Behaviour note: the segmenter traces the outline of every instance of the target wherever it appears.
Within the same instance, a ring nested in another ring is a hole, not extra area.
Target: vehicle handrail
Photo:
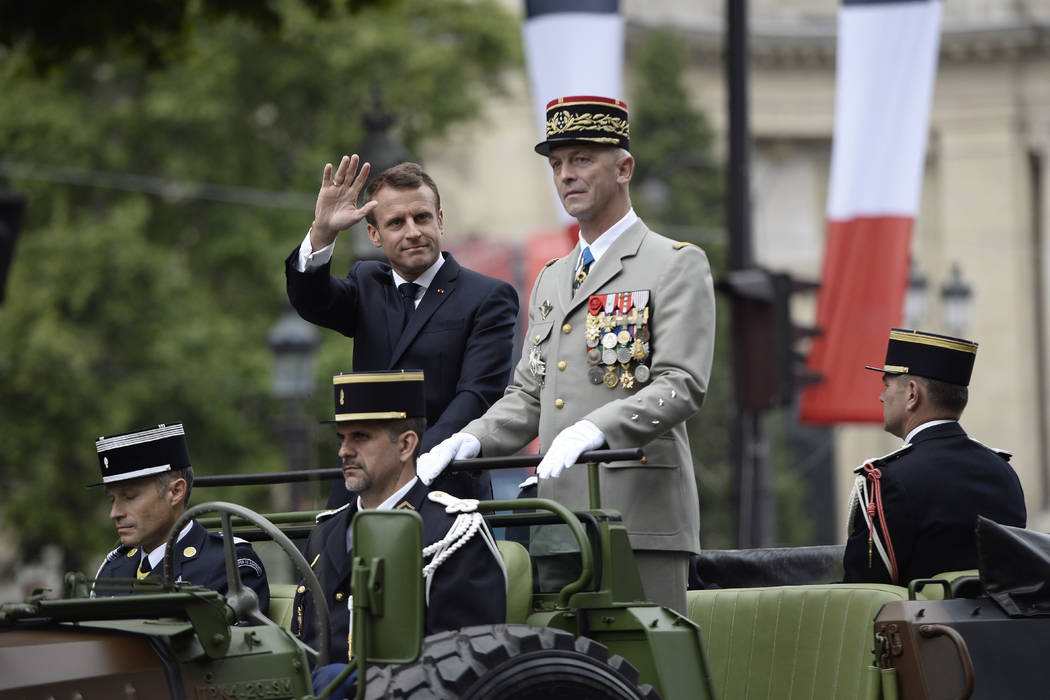
[[[569,598],[587,586],[593,578],[594,570],[594,559],[589,540],[579,519],[565,506],[552,500],[539,498],[523,498],[519,499],[480,501],[477,507],[478,511],[492,513],[503,510],[520,509],[545,510],[558,516],[569,528],[579,547],[581,560],[581,571],[579,577],[565,586],[559,594],[559,605],[567,608]]]
[[[195,475],[193,487],[251,485],[289,483],[295,483],[316,480],[337,480],[343,478],[342,470],[338,468],[306,469],[276,472],[212,475]],[[518,455],[505,457],[486,457],[453,461],[446,467],[446,472],[464,472],[503,469],[516,469],[537,466],[543,455]],[[577,463],[581,464],[617,461],[636,461],[642,458],[644,451],[640,448],[611,450],[593,450],[581,454]]]

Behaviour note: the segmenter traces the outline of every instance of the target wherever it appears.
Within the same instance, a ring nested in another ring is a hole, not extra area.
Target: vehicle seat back
[[[290,630],[292,618],[293,602],[297,586],[293,584],[280,584],[273,583],[269,584],[270,598],[268,617],[280,626]]]
[[[508,582],[507,599],[507,623],[524,623],[531,609],[532,583],[532,564],[527,550],[517,542],[505,540],[498,540],[497,545],[507,571]],[[277,624],[290,630],[293,610],[293,602],[297,586],[293,584],[270,584],[270,600],[269,617]]]
[[[528,552],[520,543],[509,540],[497,540],[497,545],[504,562],[507,573],[508,584],[507,595],[507,616],[506,623],[511,624],[524,624],[531,609],[533,583],[532,582],[532,563]]]
[[[713,682],[721,698],[728,700],[828,700],[863,697],[864,669],[873,663],[873,622],[881,607],[888,602],[908,599],[907,588],[883,584],[825,584],[816,585],[700,590],[687,592],[688,617],[702,628]]]

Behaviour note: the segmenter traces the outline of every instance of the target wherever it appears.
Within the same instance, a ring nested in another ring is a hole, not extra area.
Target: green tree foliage
[[[637,211],[657,230],[676,238],[698,244],[706,250],[716,279],[726,271],[728,247],[724,227],[724,168],[712,152],[713,132],[704,114],[693,105],[683,82],[689,59],[684,40],[672,30],[655,30],[647,35],[631,58],[631,149],[636,161],[631,198]],[[688,425],[701,499],[701,539],[706,548],[730,547],[736,542],[733,500],[733,471],[730,457],[733,402],[730,346],[729,304],[719,295],[716,301],[716,344],[711,379],[704,406]]]
[[[671,29],[652,30],[641,42],[632,58],[631,149],[637,161],[632,187],[633,205],[656,230],[705,248],[716,280],[723,277],[728,268],[728,233],[725,227],[725,174],[712,149],[714,134],[704,114],[694,107],[683,82],[689,62],[685,40]],[[731,303],[720,293],[716,298],[716,343],[710,383],[704,406],[688,425],[701,499],[701,541],[706,548],[735,547],[737,538],[736,475],[731,453],[735,410],[732,366]],[[814,527],[807,512],[805,482],[798,474],[806,466],[797,464],[798,425],[784,409],[775,409],[762,418],[769,463],[775,481],[778,543],[785,545],[811,544]]]
[[[280,410],[270,395],[271,360],[264,336],[286,305],[282,261],[306,232],[323,164],[357,148],[363,137],[361,120],[378,85],[388,110],[399,116],[399,138],[411,149],[457,122],[478,116],[482,97],[499,88],[504,69],[519,59],[517,24],[495,0],[405,0],[377,3],[338,3],[319,17],[316,2],[286,0],[263,3],[280,21],[267,24],[209,10],[218,3],[180,3],[178,42],[158,65],[150,52],[97,43],[70,50],[66,62],[42,65],[36,43],[23,37],[0,56],[0,172],[9,174],[5,186],[27,195],[28,208],[0,312],[0,476],[4,484],[2,526],[16,537],[27,559],[45,543],[61,544],[71,567],[88,568],[114,539],[101,490],[83,488],[98,478],[95,437],[176,420],[183,420],[197,473],[280,470],[283,466],[274,428]],[[266,491],[227,492],[194,490],[195,502],[222,496],[265,508]],[[347,340],[327,333],[322,358],[350,357]],[[164,33],[153,25],[136,31]]]
[[[722,166],[712,151],[714,134],[704,114],[693,105],[683,83],[688,59],[684,40],[673,31],[662,29],[648,34],[632,58],[634,91],[630,102],[632,147],[637,163],[633,180],[635,207],[650,219],[674,227],[688,227],[686,239],[699,244],[724,243],[724,179]]]
[[[17,0],[0,0],[0,46],[19,46],[40,70],[62,62],[78,49],[124,51],[145,58],[152,66],[164,62],[166,54],[180,45],[191,31],[196,10],[211,19],[233,17],[250,22],[260,29],[275,32],[281,27],[283,15],[277,8],[278,0],[137,0],[132,8],[120,0],[98,0],[88,3],[69,2],[61,5],[61,21],[57,21],[55,4],[24,2]],[[331,0],[301,0],[321,15],[331,10]],[[348,4],[351,9],[374,4],[383,0],[357,0]]]

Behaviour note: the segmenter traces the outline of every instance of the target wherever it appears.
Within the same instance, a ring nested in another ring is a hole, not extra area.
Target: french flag
[[[546,106],[552,99],[573,95],[596,95],[622,99],[625,23],[619,9],[619,0],[525,0],[525,20],[523,24],[523,37],[534,112],[537,128],[537,142],[545,140]],[[557,210],[563,213],[565,225],[574,227],[575,221],[559,205]]]
[[[838,21],[835,125],[827,214],[827,239],[816,319],[824,333],[813,341],[807,369],[823,376],[823,380],[806,388],[801,401],[801,420],[812,423],[882,422],[882,410],[877,398],[882,386],[879,374],[863,371],[863,365],[884,359],[890,328],[900,324],[908,277],[911,232],[919,207],[930,110],[936,71],[942,8],[940,0],[843,0]]]

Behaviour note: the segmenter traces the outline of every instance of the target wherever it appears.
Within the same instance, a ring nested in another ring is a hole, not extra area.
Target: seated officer
[[[472,625],[504,623],[506,611],[506,576],[501,559],[486,526],[461,543],[448,543],[451,554],[429,573],[428,548],[446,537],[457,516],[446,512],[445,501],[459,501],[441,492],[428,493],[427,486],[416,477],[416,459],[425,425],[424,379],[421,370],[337,374],[334,378],[335,420],[340,445],[339,454],[347,488],[352,494],[351,503],[318,516],[318,523],[307,543],[307,556],[323,588],[331,613],[331,662],[345,662],[349,659],[351,558],[351,521],[359,509],[410,509],[418,512],[423,520],[424,571],[426,598],[425,635]],[[301,581],[294,603],[292,631],[308,644],[316,648],[317,638],[312,601]]]
[[[958,422],[968,398],[968,386],[978,345],[970,341],[911,330],[891,329],[885,365],[866,369],[883,372],[884,389],[879,399],[883,403],[884,429],[906,441],[901,448],[881,458],[872,460],[854,470],[859,474],[851,497],[848,539],[843,560],[846,582],[876,582],[900,584],[944,572],[978,567],[975,539],[976,518],[979,514],[1006,525],[1025,527],[1026,510],[1020,481],[1008,462],[1010,454],[990,449],[969,438]]]
[[[110,518],[115,524],[122,544],[108,554],[96,575],[96,579],[159,578],[168,536],[175,523],[186,510],[194,477],[182,423],[173,423],[133,432],[101,438],[95,442],[103,479],[103,484],[111,503]],[[175,582],[200,585],[226,594],[227,584],[222,534],[208,532],[197,521],[191,521],[179,532],[173,563],[172,577]],[[261,612],[267,613],[269,598],[267,578],[262,564],[250,545],[239,540],[236,548],[238,571],[242,583],[256,592]],[[114,595],[119,592],[111,586],[96,586],[96,595]]]

